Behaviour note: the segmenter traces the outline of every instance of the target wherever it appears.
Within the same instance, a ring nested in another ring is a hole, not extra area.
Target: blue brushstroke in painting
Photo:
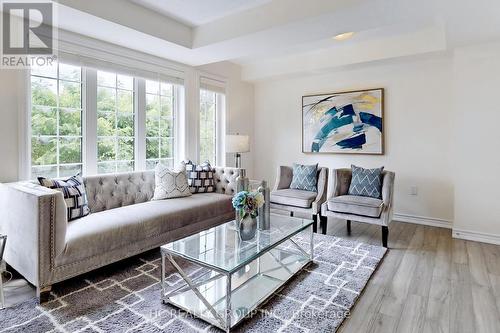
[[[362,134],[350,138],[339,141],[337,145],[344,149],[361,149],[362,145],[366,143],[366,137],[365,132],[367,127],[372,126],[382,132],[382,118],[372,114],[360,111],[359,116],[362,123],[354,122],[354,118],[356,115],[352,103],[339,108],[333,107],[324,114],[323,118],[328,118],[326,125],[324,125],[316,135],[313,141],[311,148],[312,152],[319,152],[321,148],[331,134],[336,132],[341,127],[353,123],[353,133],[356,134],[360,133]]]
[[[358,133],[356,132],[360,132],[364,129],[365,125],[361,123],[362,124],[355,124],[353,130],[353,132]]]
[[[355,116],[355,114],[354,109],[352,104],[348,104],[341,108],[342,113],[341,113],[340,117],[347,116]]]
[[[382,131],[382,118],[372,114],[363,112],[360,112],[360,118],[363,123],[376,127],[381,133]]]
[[[337,145],[344,149],[361,149],[362,147],[366,142],[366,137],[365,133],[362,133],[362,134],[349,138],[343,140],[338,142]]]
[[[332,131],[336,131],[340,127],[353,123],[353,118],[355,114],[352,104],[350,104],[338,109],[335,106],[327,111],[324,116],[330,118],[327,122],[320,130],[316,135],[313,141],[311,148],[312,152],[318,152]]]

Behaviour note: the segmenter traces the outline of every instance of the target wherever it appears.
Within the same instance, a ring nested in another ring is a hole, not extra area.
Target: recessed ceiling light
[[[334,39],[338,41],[342,41],[346,40],[350,38],[354,35],[354,32],[348,32],[340,34],[339,34],[333,37]]]

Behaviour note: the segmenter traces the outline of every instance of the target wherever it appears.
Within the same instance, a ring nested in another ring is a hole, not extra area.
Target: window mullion
[[[172,128],[171,139],[173,142],[172,150],[173,148],[173,161],[174,165],[179,164],[183,158],[180,152],[180,137],[181,139],[180,130],[180,124],[179,120],[180,118],[179,114],[180,106],[180,89],[177,85],[173,85],[172,92]]]
[[[136,95],[134,99],[135,121],[136,122],[135,129],[135,150],[136,170],[146,170],[146,102],[145,79],[139,78],[135,78],[135,93]]]
[[[56,93],[56,166],[57,164],[56,171],[57,177],[60,177],[60,92],[61,94],[60,89],[61,83],[59,71],[59,64],[57,65],[56,76],[57,80]]]
[[[94,69],[88,68],[84,70],[84,80],[83,84],[85,97],[84,102],[84,124],[85,122],[84,131],[85,134],[83,139],[84,151],[83,169],[85,175],[92,175],[97,174],[97,71]]]

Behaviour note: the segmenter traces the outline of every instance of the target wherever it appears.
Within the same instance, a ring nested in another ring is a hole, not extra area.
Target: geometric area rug
[[[80,332],[84,333],[99,332],[173,332],[177,333],[192,332],[222,332],[209,324],[169,305],[162,304],[160,296],[160,250],[156,249],[58,284],[54,286],[50,301],[40,305],[33,299],[0,311],[0,332]],[[314,262],[293,278],[253,315],[234,328],[233,332],[335,332],[348,314],[387,250],[383,247],[365,244],[325,235],[314,234]],[[171,267],[167,267],[170,284],[182,283],[180,278]],[[182,268],[191,275],[197,274],[198,268],[186,262],[181,262]]]

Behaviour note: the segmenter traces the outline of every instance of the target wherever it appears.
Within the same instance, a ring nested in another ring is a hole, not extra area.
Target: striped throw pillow
[[[38,177],[38,181],[42,186],[62,192],[63,194],[67,209],[67,215],[68,221],[74,220],[90,214],[90,208],[89,208],[83,179],[80,175],[76,175],[66,180],[55,180],[42,177]]]

